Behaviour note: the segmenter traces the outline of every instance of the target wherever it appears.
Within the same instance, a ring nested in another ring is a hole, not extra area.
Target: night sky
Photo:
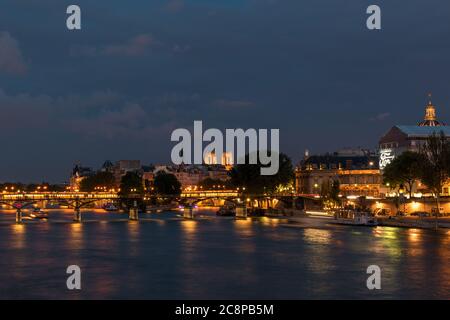
[[[16,0],[0,0],[0,181],[59,182],[67,180],[74,162],[98,168],[105,160],[140,159],[145,163],[170,162],[170,133],[177,127],[192,127],[194,120],[202,120],[206,128],[279,128],[281,149],[297,162],[308,148],[311,153],[331,151],[350,146],[376,148],[379,137],[394,124],[415,124],[422,120],[428,92],[432,92],[439,119],[450,123],[450,3],[446,0],[370,0],[154,0],[150,1]],[[66,7],[77,3],[82,9],[82,31],[69,31],[66,27]],[[366,7],[375,3],[382,8],[382,30],[371,31],[366,28]]]

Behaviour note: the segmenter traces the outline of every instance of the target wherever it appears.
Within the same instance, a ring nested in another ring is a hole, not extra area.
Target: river
[[[251,299],[385,299],[389,298],[410,299],[450,299],[450,231],[438,231],[381,227],[376,228],[329,225],[319,227],[291,226],[282,220],[265,218],[241,220],[215,216],[213,210],[203,209],[196,213],[203,216],[195,220],[183,220],[174,212],[141,215],[139,222],[128,222],[126,214],[106,213],[99,210],[83,211],[83,224],[71,223],[72,210],[51,210],[49,222],[26,222],[21,225],[14,224],[14,211],[0,211],[0,299]],[[77,264],[81,268],[82,290],[69,291],[66,286],[66,267]],[[381,269],[381,290],[368,290],[366,286],[368,265],[378,265]]]

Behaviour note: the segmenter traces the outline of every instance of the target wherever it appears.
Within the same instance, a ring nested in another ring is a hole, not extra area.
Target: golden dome
[[[421,122],[417,125],[422,126],[444,126],[445,124],[438,121],[437,122],[436,115],[436,110],[430,99],[427,106],[426,105],[424,121]],[[431,99],[431,94],[429,96]]]

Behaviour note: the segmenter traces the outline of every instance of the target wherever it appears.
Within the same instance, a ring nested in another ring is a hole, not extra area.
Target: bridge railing
[[[70,199],[100,199],[98,200],[107,199],[119,199],[120,197],[117,193],[109,192],[32,192],[12,193],[14,192],[6,193],[0,193],[0,200],[6,201],[35,200],[47,200]],[[243,196],[243,194],[235,190],[217,190],[203,191],[197,190],[199,191],[183,191],[179,197],[184,198],[192,198],[225,197],[229,198]],[[312,195],[285,193],[287,194],[268,195],[264,194],[260,195],[245,194],[245,197],[255,198],[266,197],[296,197],[313,198],[316,196]],[[159,197],[159,195],[145,195],[145,197]],[[166,196],[169,197],[178,197],[176,196]]]
[[[41,200],[74,199],[109,199],[118,198],[117,193],[102,193],[64,192],[46,192],[42,193],[34,192],[28,193],[0,193],[0,200]]]

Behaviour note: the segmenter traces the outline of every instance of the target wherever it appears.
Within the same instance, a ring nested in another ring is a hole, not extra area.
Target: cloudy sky
[[[378,138],[393,124],[415,124],[422,118],[428,91],[432,92],[440,119],[450,123],[450,3],[446,0],[375,1],[357,0],[159,0],[147,1],[21,0],[0,0],[0,181],[66,181],[73,164],[77,162],[94,167],[100,166],[105,159],[140,159],[145,163],[170,162],[170,133],[177,127],[192,127],[194,120],[203,120],[205,127],[230,128],[280,128],[281,148],[297,163],[306,148],[312,153],[330,151],[349,146],[376,147]],[[366,27],[366,7],[376,3],[382,8],[382,31],[369,31]],[[77,3],[82,9],[82,31],[69,31],[66,27],[66,7]]]

